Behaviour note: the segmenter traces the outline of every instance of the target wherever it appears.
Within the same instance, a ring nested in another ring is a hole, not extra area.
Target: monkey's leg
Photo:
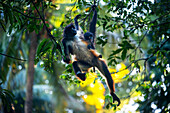
[[[97,63],[98,62],[96,66],[99,70],[105,77],[107,82],[108,88],[109,86],[110,93],[113,99],[113,102],[116,100],[118,103],[117,107],[118,106],[120,105],[120,100],[114,92],[115,92],[115,89],[114,82],[108,69],[107,66],[104,61],[103,61],[99,59],[98,59]]]
[[[73,63],[73,68],[75,73],[77,77],[81,79],[83,81],[87,80],[86,79],[85,74],[86,76],[86,73],[82,73],[80,67],[79,69],[78,63],[79,62],[75,61]]]

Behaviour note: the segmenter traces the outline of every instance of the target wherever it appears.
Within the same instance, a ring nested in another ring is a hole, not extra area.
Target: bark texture
[[[31,40],[30,42],[29,57],[28,65],[27,78],[26,89],[26,93],[25,108],[25,113],[32,113],[32,108],[33,102],[32,104],[33,96],[33,89],[34,73],[35,72],[34,65],[34,60],[36,52],[37,46],[37,36],[35,32],[32,32],[30,35]]]

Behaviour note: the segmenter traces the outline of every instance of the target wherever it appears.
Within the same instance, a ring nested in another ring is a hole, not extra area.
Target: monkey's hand
[[[88,45],[87,47],[89,50],[92,49],[91,45]]]
[[[71,62],[70,58],[68,57],[64,57],[63,60],[65,63],[70,64]]]
[[[95,10],[97,6],[96,5],[92,5],[92,10],[94,11]]]
[[[73,19],[75,20],[79,19],[81,16],[81,14],[80,14],[76,15],[77,16]]]
[[[119,106],[121,102],[120,101],[120,100],[115,93],[111,93],[111,95],[113,99],[113,104],[116,100],[118,102],[117,106]]]
[[[87,47],[90,51],[90,49],[95,49],[95,47],[89,44]]]
[[[102,58],[102,55],[97,56],[100,58]]]

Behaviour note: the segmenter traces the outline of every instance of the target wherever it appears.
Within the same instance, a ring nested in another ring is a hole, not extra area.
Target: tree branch
[[[146,58],[142,58],[135,60],[132,61],[130,65],[129,65],[125,68],[119,71],[111,73],[113,74],[123,71],[131,67],[132,64],[142,60],[146,61],[144,63],[145,66],[146,64],[146,62],[156,54],[158,50],[159,51],[164,45],[164,44],[170,40],[170,38],[169,38],[163,42],[160,46],[161,47],[157,47],[153,53],[153,54]],[[146,67],[145,68],[146,70]]]
[[[58,46],[57,47],[57,48],[60,52],[62,55],[62,51],[60,45],[56,42],[55,38],[51,33],[51,32],[48,28],[43,17],[41,15],[39,11],[35,5],[36,4],[32,1],[31,1],[37,12],[44,25],[47,32],[49,36],[51,41]]]
[[[170,40],[170,38],[168,38],[159,46],[161,47],[157,47],[151,56],[146,59],[148,60],[154,56],[158,51],[159,50],[164,46],[164,44]]]

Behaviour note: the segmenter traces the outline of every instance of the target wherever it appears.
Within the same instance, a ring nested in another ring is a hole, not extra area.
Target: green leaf
[[[57,48],[56,44],[54,44],[52,51],[52,55],[54,55],[54,53],[55,53]]]
[[[128,49],[124,49],[121,56],[122,60],[124,60],[126,58],[127,50]]]
[[[133,4],[130,4],[127,9],[130,9],[132,5]]]
[[[41,56],[42,55],[51,47],[52,43],[53,42],[49,42],[49,39],[44,39],[39,45],[37,51],[37,56]]]
[[[5,32],[6,32],[6,28],[4,24],[3,20],[0,19],[0,24],[2,27],[4,31]]]
[[[107,104],[106,107],[106,109],[109,109],[110,108],[110,104]]]
[[[11,25],[8,30],[9,35],[10,35],[13,29],[13,27]]]
[[[155,50],[153,49],[152,48],[148,50],[147,53],[150,54]]]
[[[14,17],[11,10],[8,10],[8,14],[11,26],[12,24],[13,26],[14,20],[14,18],[12,17]]]
[[[46,24],[46,25],[49,29],[49,24],[47,23]]]
[[[116,51],[112,51],[112,54],[110,56],[116,55],[117,54],[121,52],[122,50],[122,48],[118,49]]]
[[[13,93],[5,89],[3,89],[5,94],[13,101],[14,95]]]
[[[115,64],[118,64],[116,60],[117,59],[111,59],[109,63],[108,64],[108,65],[112,65],[114,61]]]

